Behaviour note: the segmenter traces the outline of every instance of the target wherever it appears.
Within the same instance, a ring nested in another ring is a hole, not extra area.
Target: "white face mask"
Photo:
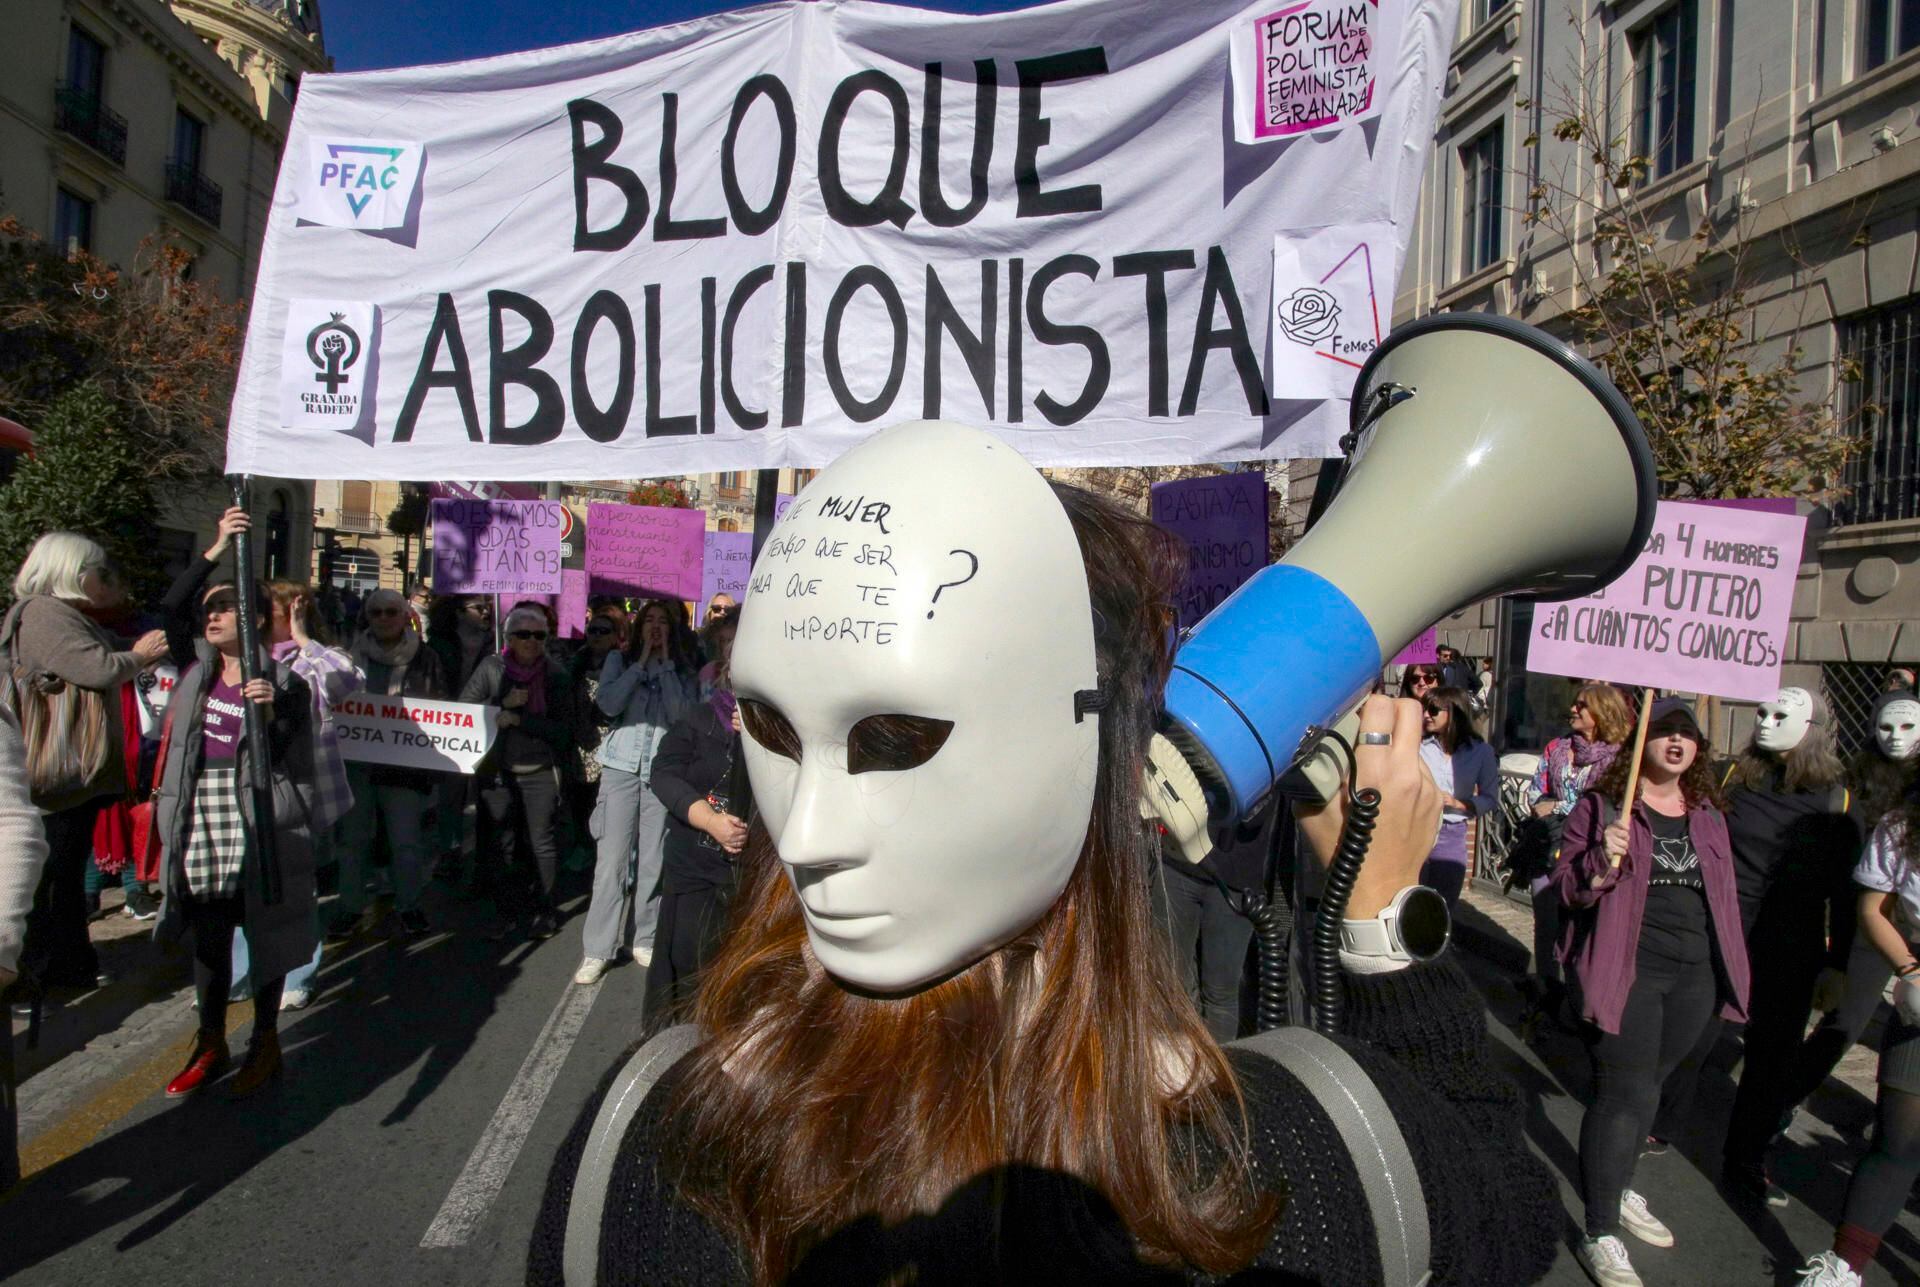
[[[1876,721],[1875,736],[1881,752],[1888,758],[1897,761],[1912,757],[1920,744],[1920,701],[1903,699],[1889,702],[1883,706]]]
[[[869,438],[823,471],[777,525],[757,561],[733,654],[734,691],[783,715],[800,742],[798,761],[747,736],[742,748],[758,808],[802,904],[814,954],[829,972],[854,986],[887,993],[916,989],[958,971],[1028,929],[1057,901],[1074,868],[1088,829],[1098,760],[1098,715],[1075,719],[1075,694],[1098,684],[1085,567],[1067,515],[1045,480],[1012,449],[983,431],[919,422]],[[876,768],[850,761],[849,733],[876,714],[952,722],[940,749],[918,764]]]
[[[1777,753],[1789,752],[1798,746],[1811,727],[1813,712],[1813,699],[1806,690],[1795,687],[1782,688],[1774,700],[1762,703],[1757,707],[1754,743],[1762,750]]]

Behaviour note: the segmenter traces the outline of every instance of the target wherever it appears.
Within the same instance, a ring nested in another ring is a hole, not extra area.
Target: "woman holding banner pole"
[[[1664,698],[1643,708],[1638,739],[1628,754],[1618,756],[1568,817],[1553,883],[1570,914],[1562,944],[1593,1067],[1594,1097],[1583,1120],[1579,1144],[1586,1233],[1576,1250],[1582,1266],[1601,1287],[1636,1287],[1640,1282],[1619,1236],[1622,1227],[1650,1246],[1671,1247],[1674,1236],[1629,1186],[1637,1157],[1659,1107],[1661,1087],[1674,1070],[1709,1046],[1717,1035],[1716,1014],[1743,1019],[1749,973],[1736,893],[1731,848],[1716,786],[1702,751],[1706,740],[1689,707],[1677,698]]]

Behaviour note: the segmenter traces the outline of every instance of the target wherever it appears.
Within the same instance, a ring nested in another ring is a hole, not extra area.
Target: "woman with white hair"
[[[87,612],[112,609],[117,597],[104,549],[83,535],[57,531],[42,536],[30,550],[13,581],[15,604],[0,625],[0,652],[7,656],[18,685],[19,711],[26,749],[26,774],[34,802],[43,812],[49,855],[35,895],[19,967],[36,985],[93,988],[98,978],[98,957],[88,937],[85,880],[96,816],[106,799],[127,789],[118,688],[168,655],[164,632],[151,630],[123,652]]]
[[[573,694],[563,668],[545,653],[551,631],[547,615],[537,606],[520,606],[511,611],[505,623],[506,649],[481,659],[461,691],[460,701],[499,706],[498,735],[480,770],[481,822],[486,829],[477,848],[478,862],[492,866],[487,876],[503,919],[493,938],[507,938],[523,926],[533,939],[550,938],[560,926],[552,897],[558,857],[557,810],[561,764],[574,742]]]

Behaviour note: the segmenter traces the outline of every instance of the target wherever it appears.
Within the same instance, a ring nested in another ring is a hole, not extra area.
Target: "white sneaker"
[[[1835,1251],[1823,1251],[1811,1257],[1799,1273],[1801,1287],[1862,1287],[1863,1279]]]
[[[632,960],[637,964],[643,967],[650,967],[653,956],[653,948],[649,946],[636,946],[631,949]]]
[[[583,986],[597,984],[609,968],[610,962],[601,958],[589,956],[584,958],[574,977],[574,983]]]
[[[311,1002],[311,992],[304,989],[288,989],[283,992],[280,1005],[281,1010],[298,1010],[306,1008]]]
[[[1672,1247],[1675,1241],[1672,1230],[1651,1213],[1644,1197],[1633,1190],[1623,1190],[1621,1205],[1621,1222],[1625,1229],[1640,1240],[1652,1246],[1664,1248]]]
[[[1616,1235],[1603,1235],[1596,1238],[1584,1238],[1577,1244],[1576,1253],[1582,1267],[1599,1287],[1643,1287],[1642,1280],[1633,1268],[1623,1243]]]

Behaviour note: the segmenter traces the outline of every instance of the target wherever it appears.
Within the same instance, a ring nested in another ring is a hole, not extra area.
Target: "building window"
[[[205,151],[204,143],[207,125],[184,110],[176,110],[173,138],[173,151],[166,167],[166,198],[215,227],[219,226],[223,201],[222,189],[201,172]]]
[[[203,160],[205,124],[184,110],[176,110],[173,141],[173,160],[176,165],[189,172],[196,174],[201,173]]]
[[[66,85],[76,94],[99,102],[104,96],[104,67],[106,56],[105,45],[75,24],[69,28]]]
[[[741,489],[740,472],[721,472],[718,479],[718,488],[724,492],[736,493]]]
[[[1634,109],[1634,149],[1648,161],[1650,178],[1661,178],[1685,166],[1693,160],[1697,50],[1697,0],[1684,0],[1659,14],[1633,37],[1636,89]]]
[[[54,239],[56,246],[69,257],[91,250],[93,242],[93,203],[63,188],[57,188],[56,193]]]
[[[1866,0],[1865,9],[1866,30],[1864,34],[1865,70],[1877,67],[1920,46],[1920,0]]]
[[[796,494],[807,486],[820,471],[817,469],[795,469],[794,474],[794,486]]]
[[[1846,467],[1846,494],[1834,505],[1835,521],[1844,524],[1920,517],[1920,300],[1846,318],[1841,327],[1842,352],[1859,364],[1862,379],[1847,386],[1846,400],[1852,431],[1863,440]]]
[[[1463,180],[1463,204],[1461,270],[1466,275],[1488,267],[1503,258],[1502,229],[1504,126],[1497,123],[1460,149]]]
[[[1475,0],[1475,13],[1476,21],[1482,23],[1488,21],[1509,7],[1511,0]]]

